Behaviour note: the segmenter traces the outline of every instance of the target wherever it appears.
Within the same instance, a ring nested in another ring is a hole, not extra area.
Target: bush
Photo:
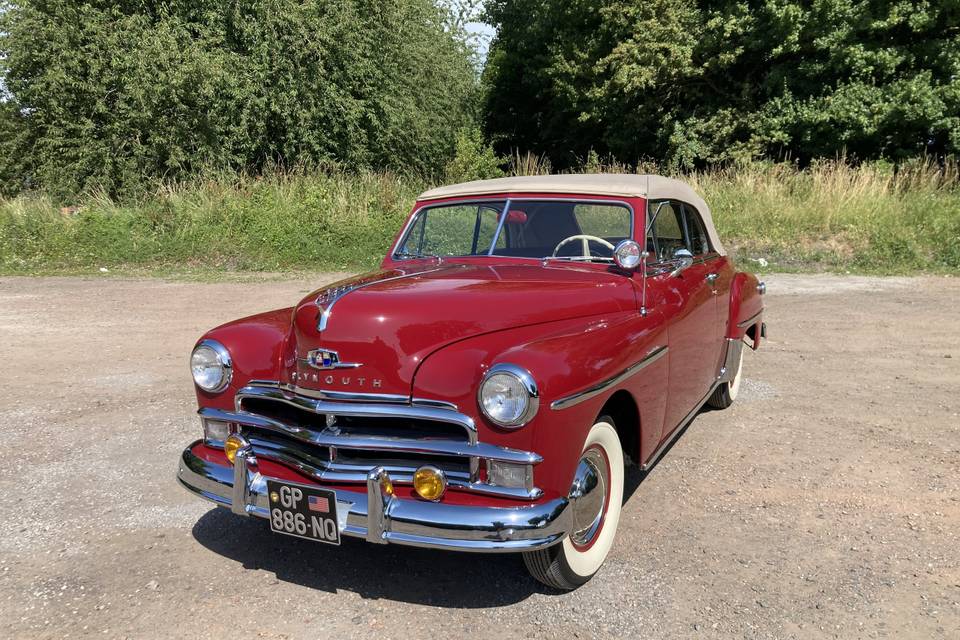
[[[257,173],[269,165],[390,169],[439,175],[451,157],[457,132],[473,117],[477,87],[472,52],[448,13],[429,0],[271,0],[168,2],[21,0],[13,3],[0,2],[0,73],[12,97],[0,119],[0,134],[16,127],[17,139],[0,141],[0,183],[8,194],[28,183],[59,199],[97,190],[128,199],[160,181],[181,180],[217,169]],[[29,166],[12,165],[10,159],[29,157]]]

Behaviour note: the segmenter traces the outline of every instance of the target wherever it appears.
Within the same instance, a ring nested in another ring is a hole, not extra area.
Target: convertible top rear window
[[[531,258],[554,258],[562,260],[610,262],[616,243],[631,237],[632,213],[626,204],[564,200],[522,200],[509,201],[509,210],[504,213],[507,201],[444,204],[426,207],[420,210],[399,245],[396,256],[400,258],[491,255]]]

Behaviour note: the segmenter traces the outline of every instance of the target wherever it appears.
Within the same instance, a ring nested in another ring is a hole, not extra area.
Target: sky
[[[494,28],[490,25],[480,22],[471,22],[466,25],[467,30],[472,34],[476,36],[478,45],[478,51],[482,61],[485,61],[491,39],[495,33]]]

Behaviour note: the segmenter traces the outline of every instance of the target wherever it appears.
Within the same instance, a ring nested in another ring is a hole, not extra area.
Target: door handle
[[[705,276],[705,278],[709,284],[713,285],[714,284],[717,279],[718,279],[719,275],[718,273],[710,273]]]

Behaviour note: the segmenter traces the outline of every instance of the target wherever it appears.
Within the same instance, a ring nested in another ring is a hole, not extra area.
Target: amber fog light
[[[444,493],[446,488],[446,478],[441,470],[432,466],[423,466],[416,470],[413,476],[413,482],[414,488],[418,495],[426,500],[435,501],[440,499]]]
[[[224,443],[224,450],[228,459],[231,464],[234,464],[236,457],[237,451],[244,447],[249,446],[249,443],[244,438],[237,434],[232,434],[227,437]]]

